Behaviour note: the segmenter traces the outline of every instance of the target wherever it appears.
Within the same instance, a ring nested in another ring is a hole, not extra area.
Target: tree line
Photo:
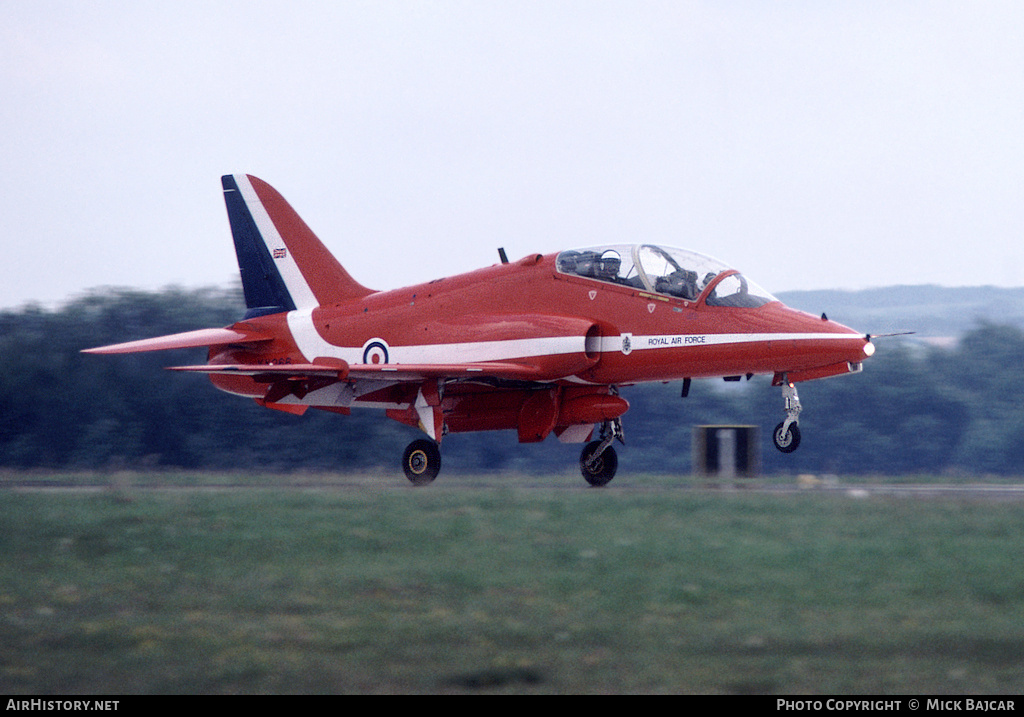
[[[343,416],[311,410],[299,418],[262,408],[251,401],[220,393],[202,376],[170,374],[163,367],[205,361],[203,349],[116,356],[82,355],[82,348],[205,327],[230,325],[244,311],[240,289],[167,289],[157,292],[107,290],[94,292],[52,310],[33,305],[0,312],[0,467],[22,469],[182,468],[220,470],[389,470],[399,475],[400,452],[418,433],[370,409]],[[1024,391],[1019,380],[1024,360],[1024,331],[1009,325],[979,324],[948,349],[895,340],[877,340],[878,349],[861,374],[799,384],[803,441],[797,453],[781,455],[771,446],[770,431],[783,417],[782,393],[764,376],[747,382],[695,381],[686,399],[680,396],[680,383],[627,386],[620,391],[632,406],[624,418],[626,445],[619,449],[620,472],[689,473],[693,426],[703,424],[746,424],[760,426],[762,466],[765,473],[905,474],[909,473],[1024,474]],[[519,445],[514,431],[450,435],[443,440],[444,472],[503,471],[553,472],[574,471],[581,446],[560,444],[552,437],[542,444]]]

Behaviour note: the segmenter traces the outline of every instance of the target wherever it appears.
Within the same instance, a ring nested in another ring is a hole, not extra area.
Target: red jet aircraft
[[[510,264],[500,249],[501,264],[401,289],[377,292],[354,281],[275,188],[250,175],[227,175],[222,183],[248,310],[242,320],[226,328],[213,328],[89,349],[87,353],[110,354],[209,346],[207,365],[172,367],[175,371],[206,373],[219,390],[251,398],[266,407],[300,415],[311,407],[348,415],[353,407],[383,408],[389,418],[422,430],[428,438],[413,441],[404,452],[403,469],[416,485],[432,482],[441,467],[439,445],[446,432],[516,429],[520,442],[540,442],[553,432],[562,442],[587,443],[580,458],[582,475],[592,485],[605,485],[615,474],[618,459],[611,442],[624,439],[621,418],[629,406],[617,388],[642,382],[682,380],[684,397],[693,378],[724,377],[727,381],[767,373],[782,390],[786,416],[773,433],[774,444],[783,452],[795,451],[800,441],[797,382],[861,371],[861,361],[874,353],[871,338],[837,323],[787,307],[736,270],[698,253],[650,244],[604,246],[530,255]]]

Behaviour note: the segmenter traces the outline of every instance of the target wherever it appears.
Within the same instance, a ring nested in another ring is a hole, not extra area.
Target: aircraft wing
[[[169,370],[196,373],[251,376],[271,380],[294,380],[314,377],[344,379],[374,379],[399,382],[413,382],[436,378],[464,378],[483,377],[529,381],[551,380],[551,376],[539,366],[525,363],[503,362],[478,362],[446,364],[347,364],[341,360],[328,363],[265,365],[211,364],[205,365],[169,367]]]

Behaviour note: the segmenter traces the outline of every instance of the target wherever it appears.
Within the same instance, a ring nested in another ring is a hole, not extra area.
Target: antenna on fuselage
[[[509,262],[507,256],[503,247],[499,247],[498,250],[499,257],[502,264],[508,264]]]

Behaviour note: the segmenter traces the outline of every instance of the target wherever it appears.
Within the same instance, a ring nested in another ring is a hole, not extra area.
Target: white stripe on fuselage
[[[578,353],[583,353],[585,349],[585,336],[559,336],[553,337],[457,343],[389,346],[389,364],[420,364],[465,363],[506,360],[531,357]],[[363,363],[363,348],[335,346],[324,339],[315,327],[312,318],[312,308],[287,313],[289,329],[300,351],[307,361],[322,357],[339,358],[351,364]]]
[[[318,306],[318,302],[296,263],[292,251],[288,248],[246,174],[235,175],[236,183],[261,235],[268,252],[271,256],[275,266],[282,277],[296,307],[301,309]],[[275,256],[274,251],[285,249],[284,256]]]
[[[586,344],[584,336],[564,336],[492,341],[396,346],[389,346],[389,363],[425,364],[444,363],[462,363],[509,360],[531,357],[584,352]],[[603,353],[630,352],[638,350],[696,348],[701,346],[739,344],[775,341],[799,341],[820,340],[839,341],[864,340],[859,334],[813,333],[739,333],[735,334],[683,334],[638,336],[625,334],[601,337],[598,350]],[[288,326],[299,349],[307,362],[322,357],[339,358],[354,364],[363,362],[363,347],[337,347],[324,339],[317,330],[312,319],[312,308],[287,313]],[[624,351],[624,340],[628,336],[630,342]]]
[[[694,348],[702,346],[756,343],[760,342],[828,340],[835,341],[864,340],[864,336],[857,334],[819,333],[739,333],[735,334],[693,334],[641,335],[623,334],[616,336],[601,337],[600,352],[615,352],[620,351],[624,353],[640,350],[675,348]],[[624,341],[628,337],[629,342],[624,349]]]

